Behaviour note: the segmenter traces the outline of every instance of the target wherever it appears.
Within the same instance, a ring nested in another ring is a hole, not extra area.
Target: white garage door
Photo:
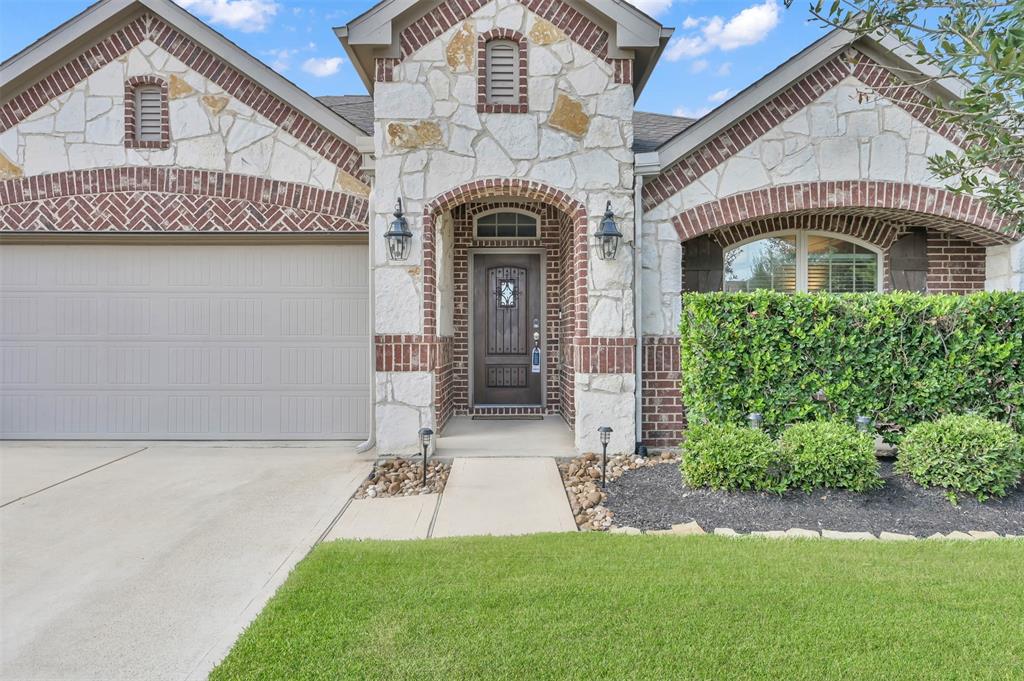
[[[150,243],[135,245],[0,245],[0,379],[0,435],[9,438],[216,439],[334,439],[365,437],[369,428],[370,351],[367,300],[367,254],[365,245],[310,244],[298,245],[177,245]]]

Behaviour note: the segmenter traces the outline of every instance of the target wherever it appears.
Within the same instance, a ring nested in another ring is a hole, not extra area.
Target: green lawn
[[[949,542],[844,542],[589,534],[582,533],[511,538],[479,538],[409,542],[334,542],[320,546],[302,563],[210,678],[216,681],[231,679],[695,679],[1024,679],[1024,541]]]

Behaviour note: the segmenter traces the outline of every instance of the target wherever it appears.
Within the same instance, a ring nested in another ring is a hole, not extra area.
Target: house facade
[[[579,451],[599,451],[598,427],[612,427],[611,452],[675,446],[685,419],[677,384],[680,292],[723,290],[968,292],[1024,289],[1024,244],[977,199],[949,193],[927,170],[927,156],[958,147],[959,133],[920,107],[921,98],[956,96],[957,83],[937,82],[920,92],[898,78],[913,60],[899,45],[832,32],[699,121],[636,111],[635,103],[673,32],[621,0],[449,0],[437,2],[386,0],[335,32],[370,94],[312,98],[168,0],[103,0],[0,66],[0,251],[4,274],[2,432],[5,437],[244,439],[368,438],[384,454],[416,452],[420,427],[442,431],[453,416],[547,416],[563,418]],[[622,237],[601,242],[594,233],[611,225]],[[409,231],[405,241],[386,238],[391,229]]]

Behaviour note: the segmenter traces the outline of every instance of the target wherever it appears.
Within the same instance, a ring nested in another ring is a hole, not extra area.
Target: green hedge
[[[741,422],[751,410],[763,413],[765,428],[774,434],[790,423],[829,418],[851,422],[858,413],[870,416],[888,440],[897,441],[905,428],[917,422],[934,420],[946,414],[973,411],[979,415],[1010,423],[1020,433],[1024,427],[1024,293],[982,293],[965,296],[905,294],[782,294],[765,291],[752,293],[684,294],[681,327],[681,386],[689,421]]]

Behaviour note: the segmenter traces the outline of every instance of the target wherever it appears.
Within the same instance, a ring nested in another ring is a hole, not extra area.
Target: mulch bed
[[[883,461],[880,472],[886,484],[880,489],[865,493],[820,489],[810,493],[791,491],[782,495],[754,492],[725,492],[684,487],[678,465],[660,465],[631,471],[609,485],[604,506],[613,513],[615,525],[645,530],[666,529],[675,524],[695,521],[708,532],[717,527],[731,528],[741,533],[796,528],[815,530],[864,531],[875,534],[885,531],[923,537],[939,532],[981,530],[1007,534],[1024,535],[1024,486],[1019,486],[1009,496],[980,503],[974,499],[961,497],[958,506],[953,506],[942,490],[922,488],[905,476],[894,471],[892,463]]]

